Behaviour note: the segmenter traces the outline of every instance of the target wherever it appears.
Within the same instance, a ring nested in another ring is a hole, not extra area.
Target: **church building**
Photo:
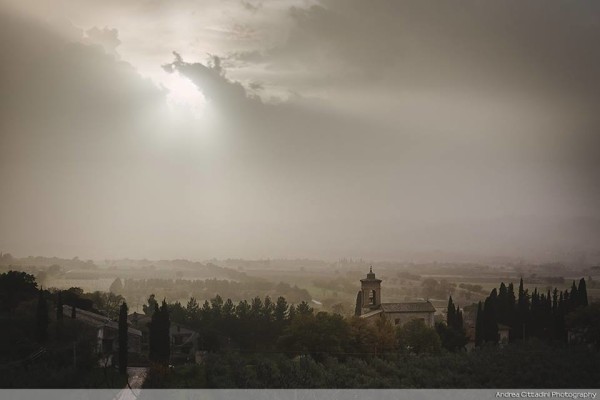
[[[407,302],[395,303],[381,303],[381,284],[382,280],[376,278],[371,268],[365,279],[361,279],[361,289],[357,295],[355,315],[365,319],[373,320],[377,317],[384,317],[391,321],[393,325],[402,325],[411,320],[416,319],[422,319],[428,327],[434,327],[434,315],[436,310],[432,303],[428,301]]]

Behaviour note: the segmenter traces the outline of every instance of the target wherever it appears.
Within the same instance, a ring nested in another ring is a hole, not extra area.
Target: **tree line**
[[[531,293],[525,289],[521,278],[517,294],[515,292],[513,284],[506,285],[502,282],[499,289],[494,288],[484,302],[478,302],[475,329],[476,344],[481,345],[486,342],[493,343],[499,343],[499,328],[502,324],[509,329],[509,342],[524,339],[535,338],[566,343],[568,339],[567,316],[582,307],[588,307],[588,299],[585,279],[582,278],[577,286],[574,280],[570,290],[559,291],[556,287],[553,291],[549,290],[545,293],[539,292],[536,287]]]

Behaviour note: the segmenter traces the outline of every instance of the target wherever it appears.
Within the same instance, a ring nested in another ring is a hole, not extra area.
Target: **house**
[[[141,331],[141,350],[144,354],[148,354],[149,346],[149,329],[148,325],[151,321],[151,317],[147,315],[135,312],[127,316],[129,325]]]
[[[504,345],[509,343],[509,339],[510,327],[502,324],[498,324],[498,338],[499,338],[498,342],[500,345]]]
[[[467,351],[472,351],[476,346],[476,328],[474,324],[470,323],[465,325],[465,332],[468,339],[468,343],[464,346]]]
[[[75,319],[85,324],[96,328],[97,332],[97,340],[96,351],[101,354],[110,354],[118,351],[119,344],[118,339],[119,324],[105,316],[77,308],[75,308]],[[141,353],[141,344],[142,332],[132,327],[128,327],[128,352],[137,354]],[[63,305],[63,314],[72,316],[72,306],[67,305]]]
[[[195,362],[196,356],[198,349],[198,343],[199,333],[179,323],[171,322],[170,327],[171,359],[171,364],[178,364],[190,362]],[[144,353],[147,353],[149,348],[149,324],[151,320],[151,316],[134,312],[128,316],[128,322],[133,326],[141,331],[141,348]]]
[[[420,319],[424,321],[427,326],[434,327],[434,315],[436,310],[432,303],[428,301],[402,302],[400,303],[382,303],[381,298],[381,284],[382,280],[376,278],[371,268],[365,279],[361,279],[361,290],[357,293],[356,315],[363,319],[374,320],[374,318],[383,316],[389,320],[392,324],[401,326],[411,320]]]
[[[171,361],[173,364],[182,363],[195,362],[196,358],[196,353],[198,350],[198,343],[199,333],[180,324],[176,323],[171,323],[170,329],[171,347]]]

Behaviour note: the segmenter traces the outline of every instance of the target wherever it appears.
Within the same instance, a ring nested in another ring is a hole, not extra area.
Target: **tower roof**
[[[381,282],[381,280],[376,278],[375,274],[372,269],[372,265],[370,268],[369,274],[368,272],[366,279],[361,279],[361,282]]]

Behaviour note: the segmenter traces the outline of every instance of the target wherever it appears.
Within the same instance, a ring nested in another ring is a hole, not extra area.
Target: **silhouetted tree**
[[[63,304],[61,291],[59,291],[57,295],[56,312],[56,320],[58,321],[62,321],[63,319]]]
[[[296,307],[296,311],[298,315],[308,315],[313,314],[313,308],[309,306],[307,302],[303,301]]]
[[[573,280],[571,289],[569,297],[569,311],[573,311],[575,309],[579,306],[579,297],[577,287],[575,281]]]
[[[120,307],[119,318],[119,328],[118,332],[119,350],[119,369],[120,373],[126,373],[128,364],[128,325],[127,321],[128,309],[127,305],[124,301]]]
[[[151,294],[148,299],[147,301],[148,305],[143,305],[143,311],[145,315],[153,315],[156,309],[157,311],[158,307],[158,303],[155,298],[155,294]]]
[[[579,299],[578,300],[579,306],[587,306],[588,304],[588,299],[587,292],[586,283],[584,278],[581,278],[579,282],[579,286],[577,291]]]
[[[484,306],[483,321],[482,325],[483,329],[483,339],[485,342],[498,343],[498,335],[497,312],[496,308],[497,298],[497,291],[494,287],[491,292],[489,297],[485,299]]]
[[[165,300],[163,300],[161,307],[156,309],[152,316],[149,328],[150,337],[149,346],[149,357],[151,361],[164,365],[168,365],[170,358],[170,320],[168,306]]]
[[[24,300],[35,298],[37,290],[37,284],[33,275],[24,272],[12,271],[13,270],[0,274],[0,307],[11,315],[19,303]]]
[[[453,328],[456,326],[456,311],[455,307],[453,303],[452,296],[449,296],[449,298],[447,308],[446,323],[448,327]]]
[[[43,343],[47,341],[48,335],[47,328],[49,323],[48,310],[47,303],[45,298],[43,289],[39,290],[37,309],[36,316],[36,339],[39,343]]]
[[[454,305],[451,295],[448,301],[446,321],[446,324],[442,323],[436,323],[435,329],[441,340],[442,346],[449,351],[455,351],[463,349],[468,342],[468,339],[463,324],[463,317],[462,312],[459,307]]]
[[[109,292],[116,294],[122,294],[123,292],[123,285],[120,278],[117,277],[113,282],[109,288]]]
[[[275,306],[274,315],[276,321],[281,322],[286,318],[288,310],[288,305],[286,300],[283,296],[278,297],[278,298]]]
[[[483,343],[484,337],[483,326],[484,316],[484,312],[481,301],[479,301],[478,304],[477,312],[476,316],[475,337],[475,342],[477,346],[479,346]]]

